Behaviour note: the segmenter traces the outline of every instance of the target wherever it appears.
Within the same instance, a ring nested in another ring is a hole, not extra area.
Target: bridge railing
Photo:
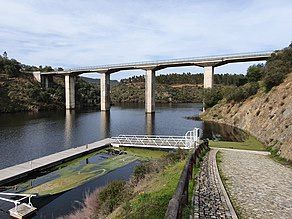
[[[199,140],[201,136],[202,131],[198,128],[194,128],[193,130],[189,131],[184,135],[186,136],[178,136],[156,135],[120,135],[117,137],[113,137],[111,138],[112,142],[112,145],[117,146],[121,145],[122,146],[137,146],[144,147],[142,146],[149,147],[159,147],[180,148],[190,149],[192,148],[196,145]]]
[[[191,61],[189,62],[203,61],[201,60],[207,61],[211,61],[216,59],[237,58],[242,58],[252,56],[269,56],[274,51],[259,51],[261,52],[257,52],[237,53],[220,55],[208,56],[204,56],[185,58],[181,58],[165,60],[150,61],[134,62],[125,63],[117,64],[111,64],[92,66],[69,68],[65,69],[65,71],[72,71],[85,70],[104,69],[122,67],[140,65],[151,65],[166,64],[174,62],[186,62]]]
[[[182,214],[184,206],[188,205],[189,199],[188,195],[189,193],[189,183],[193,176],[193,169],[196,164],[199,160],[199,158],[204,150],[209,150],[208,140],[204,141],[200,144],[196,148],[192,154],[188,159],[181,174],[177,187],[172,198],[169,202],[167,210],[165,214],[165,219],[178,219],[182,218]]]
[[[33,207],[32,203],[31,202],[31,198],[37,196],[34,194],[28,194],[12,193],[8,193],[0,192],[0,195],[3,196],[18,196],[22,198],[14,199],[0,197],[0,200],[8,202],[14,203],[15,207],[16,210],[18,208],[16,207],[22,203],[20,202],[26,199],[28,199],[28,205],[32,207]]]

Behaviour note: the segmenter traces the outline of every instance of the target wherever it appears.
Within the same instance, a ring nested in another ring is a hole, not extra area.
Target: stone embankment
[[[194,210],[193,219],[200,218],[237,218],[234,210],[230,202],[227,194],[224,188],[219,175],[216,163],[216,150],[211,150],[207,156],[205,156],[201,169],[200,173],[197,179],[197,183],[194,194],[193,201]]]
[[[268,146],[272,146],[278,149],[281,156],[292,161],[292,74],[289,74],[285,81],[277,87],[274,87],[270,92],[266,93],[262,92],[248,99],[242,103],[220,103],[206,111],[202,116],[202,119],[232,125],[244,130],[255,136],[259,140]]]
[[[245,151],[233,150],[220,150],[222,162],[219,165],[220,172],[222,173],[226,183],[226,188],[231,198],[242,218],[261,218],[270,219],[281,218],[285,219],[292,218],[292,169],[286,166],[277,163],[264,154],[256,153],[249,153]]]

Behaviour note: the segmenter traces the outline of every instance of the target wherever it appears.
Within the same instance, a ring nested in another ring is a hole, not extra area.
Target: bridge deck
[[[7,183],[24,177],[33,172],[48,168],[58,164],[75,158],[83,155],[97,150],[110,145],[111,141],[109,138],[78,147],[70,149],[53,154],[43,157],[30,161],[17,165],[0,170],[0,186]]]
[[[207,65],[218,66],[224,64],[236,62],[255,61],[260,61],[265,60],[270,57],[273,51],[263,51],[265,52],[260,52],[240,53],[224,55],[206,56],[198,57],[184,58],[164,60],[152,61],[134,62],[130,63],[110,64],[104,65],[92,66],[73,68],[69,68],[62,71],[44,72],[40,73],[43,75],[56,74],[62,74],[75,73],[80,74],[84,73],[97,72],[101,73],[109,70],[111,74],[112,73],[122,70],[128,70],[150,68],[156,68],[159,70],[168,67],[175,67],[196,65],[201,67]]]

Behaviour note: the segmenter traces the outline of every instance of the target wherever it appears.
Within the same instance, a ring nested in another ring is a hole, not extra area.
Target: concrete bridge
[[[155,113],[155,73],[156,71],[171,67],[198,66],[204,68],[204,88],[212,88],[214,83],[213,76],[215,67],[230,63],[256,61],[263,61],[268,59],[273,52],[271,50],[266,52],[255,52],[251,53],[237,54],[214,56],[210,56],[190,58],[176,59],[156,61],[138,62],[105,65],[66,69],[61,71],[43,72],[34,72],[34,75],[38,81],[42,83],[46,88],[49,87],[52,80],[53,75],[65,75],[65,89],[66,109],[75,109],[75,84],[76,76],[85,73],[100,73],[101,75],[100,85],[101,93],[101,110],[106,111],[110,109],[110,74],[125,70],[134,70],[141,69],[146,71],[145,86],[145,113]]]

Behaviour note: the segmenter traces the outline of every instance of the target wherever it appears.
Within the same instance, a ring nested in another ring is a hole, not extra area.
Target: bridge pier
[[[102,73],[101,76],[100,85],[101,93],[100,91],[101,99],[101,111],[106,111],[110,110],[110,73]]]
[[[152,69],[148,69],[146,70],[145,87],[145,113],[154,113],[155,111],[155,71]]]
[[[204,88],[212,88],[214,83],[214,67],[212,66],[204,66]]]
[[[53,80],[53,76],[51,75],[43,75],[39,76],[41,77],[41,84],[44,88],[48,89],[48,88],[52,87]]]
[[[70,74],[66,75],[65,76],[65,95],[66,109],[75,109],[75,85],[76,77],[73,75],[68,75]]]

